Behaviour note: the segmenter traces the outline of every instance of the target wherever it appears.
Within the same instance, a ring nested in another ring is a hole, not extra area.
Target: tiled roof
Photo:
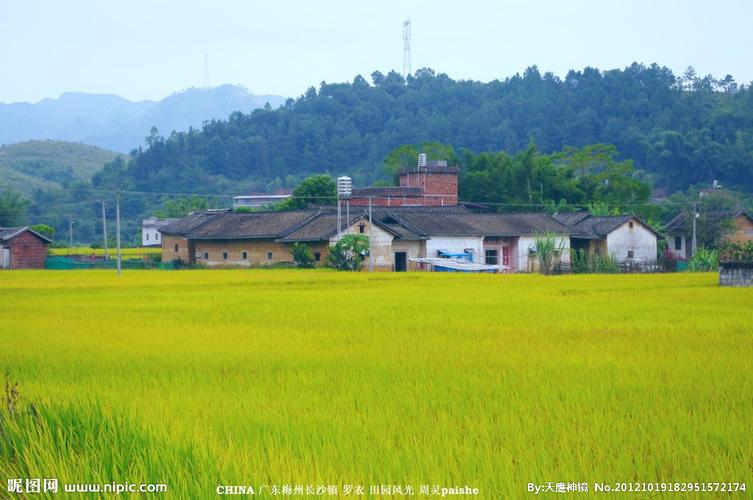
[[[542,234],[548,232],[560,234],[571,234],[570,229],[557,221],[548,214],[484,214],[462,213],[448,213],[441,216],[425,212],[407,212],[390,214],[391,218],[400,224],[423,236],[520,236]]]
[[[206,222],[212,219],[220,216],[224,214],[224,212],[197,212],[176,220],[158,229],[160,233],[165,234],[183,236],[189,231]]]
[[[690,234],[692,231],[692,221],[686,212],[681,212],[671,220],[664,226],[663,231],[666,233],[677,233]],[[744,216],[753,221],[753,217],[744,211],[717,211],[704,213],[704,218],[708,221],[718,221],[735,218],[740,216]]]
[[[21,226],[23,227],[4,228],[0,227],[0,241],[7,241],[26,231],[30,232],[39,238],[49,243],[53,243],[51,239],[27,226]]]
[[[0,228],[0,241],[4,241],[7,238],[13,235],[14,235],[24,229],[23,227],[15,227],[13,228]]]
[[[228,212],[211,218],[190,230],[184,235],[189,239],[254,239],[279,238],[294,230],[317,215],[317,211],[308,210],[304,211],[285,211],[279,212],[275,211],[263,212],[239,213]]]
[[[576,238],[589,239],[600,239],[605,237],[617,228],[630,221],[637,221],[650,231],[656,233],[653,229],[636,216],[630,214],[615,216],[587,216],[568,226],[572,229],[572,236]],[[561,215],[558,217],[562,221]]]
[[[571,234],[571,230],[547,214],[475,214],[461,206],[446,207],[372,207],[372,220],[375,225],[403,240],[419,240],[439,236],[521,236],[542,234],[548,232],[559,234]],[[323,207],[319,209],[284,212],[271,211],[246,213],[208,213],[195,214],[171,224],[161,231],[168,234],[180,234],[189,239],[239,239],[272,238],[282,242],[300,242],[326,241],[336,233],[337,213],[333,207]],[[350,207],[350,221],[343,220],[343,227],[347,227],[368,216],[368,207]]]
[[[558,221],[568,226],[571,226],[580,222],[584,219],[592,215],[587,211],[579,211],[577,212],[569,212],[555,214],[553,217]]]

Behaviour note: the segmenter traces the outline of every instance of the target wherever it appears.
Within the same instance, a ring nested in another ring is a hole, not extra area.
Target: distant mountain
[[[5,188],[11,188],[28,195],[37,189],[47,190],[68,185],[77,181],[89,181],[94,173],[98,172],[104,164],[113,160],[119,153],[94,146],[67,142],[46,140],[47,141],[29,141],[0,147],[0,191]]]
[[[273,95],[254,95],[242,86],[224,85],[208,89],[191,88],[171,95],[160,101],[131,101],[115,95],[75,93],[65,93],[56,99],[45,99],[34,104],[26,102],[7,104],[0,103],[0,145],[32,140],[44,140],[49,139],[85,143],[125,153],[144,144],[144,140],[153,126],[157,126],[161,134],[168,135],[173,131],[184,131],[191,127],[200,128],[204,121],[227,118],[232,112],[239,111],[247,113],[268,103],[274,108],[279,107],[286,99]]]

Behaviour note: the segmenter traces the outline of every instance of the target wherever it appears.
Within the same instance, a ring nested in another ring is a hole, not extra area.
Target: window
[[[634,251],[632,250],[628,250],[627,253],[627,258],[630,259],[634,259]]]
[[[227,260],[228,258],[228,253],[229,252],[226,251],[222,252],[222,254],[223,260]]]
[[[176,243],[174,246],[174,251],[177,252],[179,251],[179,245]]]
[[[160,237],[160,233],[156,233],[155,236],[155,240],[158,241],[159,241]]]
[[[150,236],[149,233],[146,233],[146,241],[149,241],[150,238],[148,237]]]
[[[498,250],[494,249],[495,250],[485,250],[485,263],[489,265],[497,265],[498,263]]]
[[[203,255],[205,260],[209,260],[209,256],[208,252],[205,252]]]
[[[634,226],[634,223],[635,222],[631,221],[629,223],[629,227],[631,230]]]
[[[314,254],[314,258],[316,262],[319,262],[321,259],[321,253],[319,252],[315,252]]]
[[[242,260],[247,260],[248,256],[248,253],[245,251],[244,250],[241,254]]]
[[[359,233],[363,234],[365,231],[365,225],[363,222],[359,224]]]
[[[272,260],[273,256],[272,252],[267,252],[267,260]]]
[[[680,236],[676,236],[674,240],[674,249],[677,250],[681,250],[682,248],[682,237]]]

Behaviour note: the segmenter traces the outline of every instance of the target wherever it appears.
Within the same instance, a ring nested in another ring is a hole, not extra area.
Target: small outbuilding
[[[0,269],[39,269],[44,268],[48,250],[48,245],[52,243],[50,239],[27,226],[23,227],[7,228],[0,227]]]

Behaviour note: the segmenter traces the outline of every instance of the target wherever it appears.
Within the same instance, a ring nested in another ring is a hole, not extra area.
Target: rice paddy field
[[[753,289],[719,288],[714,274],[590,276],[472,275],[442,273],[354,274],[319,271],[190,271],[126,271],[119,279],[110,271],[24,271],[0,273],[0,367],[21,394],[0,411],[0,498],[7,478],[58,478],[61,483],[165,483],[169,489],[154,498],[215,498],[219,485],[253,485],[258,497],[273,496],[272,487],[338,485],[336,496],[345,497],[345,485],[363,485],[366,497],[378,497],[372,485],[412,485],[418,498],[420,485],[479,488],[478,498],[528,498],[528,483],[587,482],[591,496],[594,482],[746,482],[747,492],[601,494],[611,498],[750,498],[753,482]]]

